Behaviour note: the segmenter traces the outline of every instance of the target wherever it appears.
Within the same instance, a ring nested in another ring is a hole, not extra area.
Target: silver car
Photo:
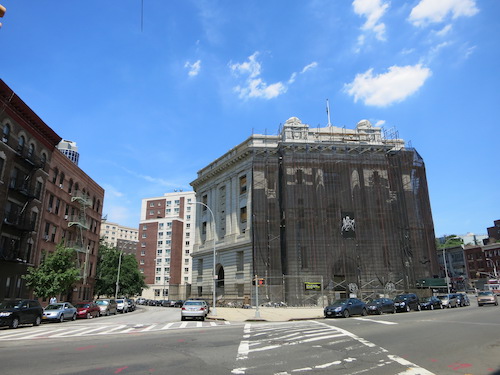
[[[43,320],[48,321],[52,320],[53,321],[62,322],[65,320],[76,320],[77,314],[77,310],[71,303],[67,302],[62,302],[60,303],[52,303],[45,307],[42,318]]]
[[[492,304],[496,306],[498,306],[498,299],[496,295],[493,291],[479,291],[477,297],[478,306],[482,306],[486,304]]]
[[[209,309],[208,305],[205,301],[201,300],[188,300],[184,302],[184,303],[181,309],[181,319],[183,322],[187,318],[198,318],[204,322],[206,316],[208,315]]]

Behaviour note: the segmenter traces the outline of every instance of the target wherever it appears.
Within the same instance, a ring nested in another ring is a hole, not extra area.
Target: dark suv
[[[0,303],[0,326],[8,326],[12,328],[16,328],[21,324],[32,324],[36,326],[40,325],[43,313],[43,309],[38,301],[27,299],[16,299],[14,300],[5,300]]]
[[[407,293],[409,294],[403,294],[397,295],[394,299],[394,303],[396,310],[396,311],[400,312],[404,311],[409,312],[410,310],[419,311],[421,310],[420,302],[418,297],[417,295],[412,293]]]

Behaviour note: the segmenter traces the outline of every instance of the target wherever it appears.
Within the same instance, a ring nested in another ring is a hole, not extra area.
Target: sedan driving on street
[[[71,303],[67,302],[63,302],[59,303],[52,303],[45,307],[43,314],[43,320],[48,321],[53,321],[62,322],[65,320],[76,320],[77,314],[77,310]]]
[[[478,306],[482,306],[486,304],[492,304],[496,306],[498,306],[498,299],[494,292],[492,291],[479,291],[478,294],[477,298]]]
[[[325,318],[336,317],[342,317],[347,318],[352,315],[359,315],[366,316],[368,312],[365,303],[360,300],[356,298],[348,298],[334,301],[331,305],[327,306],[324,310],[324,314]]]
[[[201,300],[186,300],[181,309],[181,319],[183,322],[187,318],[200,318],[203,322],[208,314],[208,306],[206,302]]]

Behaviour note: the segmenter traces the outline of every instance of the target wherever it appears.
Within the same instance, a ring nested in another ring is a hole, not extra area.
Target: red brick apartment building
[[[31,292],[26,287],[22,278],[29,266],[39,266],[43,251],[53,252],[57,244],[61,242],[74,248],[77,253],[82,272],[82,281],[66,296],[59,296],[65,299],[74,300],[82,298],[92,298],[101,219],[104,190],[76,165],[55,148],[62,138],[49,127],[4,81],[0,80],[0,129],[2,136],[0,148],[0,299],[31,296]]]

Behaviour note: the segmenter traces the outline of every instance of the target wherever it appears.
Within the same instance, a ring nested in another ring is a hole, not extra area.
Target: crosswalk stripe
[[[162,329],[163,330],[169,329],[174,323],[169,323],[165,325]]]
[[[98,334],[103,335],[103,334],[107,334],[112,332],[123,328],[127,326],[125,325],[121,325],[110,329],[107,331],[103,332],[99,332]]]

